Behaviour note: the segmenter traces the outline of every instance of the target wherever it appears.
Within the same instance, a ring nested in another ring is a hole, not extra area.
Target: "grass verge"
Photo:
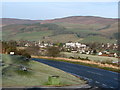
[[[118,66],[118,69],[108,67],[98,66],[100,65],[86,63],[73,61],[64,60],[60,59],[51,58],[47,57],[49,58],[40,57],[39,58],[43,59],[52,60],[65,62],[69,63],[78,64],[91,67],[102,69],[111,71],[120,73],[120,70]]]

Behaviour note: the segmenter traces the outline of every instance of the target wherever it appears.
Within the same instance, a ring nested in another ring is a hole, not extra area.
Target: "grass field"
[[[36,86],[42,86],[40,85],[45,86],[49,84],[47,84],[48,80],[48,77],[51,76],[55,75],[60,76],[60,85],[68,85],[77,84],[82,85],[86,83],[85,81],[79,79],[72,75],[60,70],[49,66],[44,64],[33,61],[30,61],[28,66],[26,67],[30,67],[29,68],[27,73],[21,72],[16,71],[18,63],[18,61],[22,60],[21,59],[21,56],[17,56],[3,55],[2,58],[3,56],[3,61],[5,64],[5,66],[0,67],[0,68],[4,69],[3,70],[4,75],[3,73],[2,83],[3,87],[20,87],[31,86],[29,87]],[[11,65],[12,64],[14,65]]]
[[[52,35],[52,31],[41,31],[37,32],[31,32],[19,33],[11,37],[9,37],[3,36],[3,39],[6,39],[7,37],[7,40],[18,40],[22,39],[27,40],[33,40],[37,41],[41,39],[45,36],[47,36]],[[4,32],[3,31],[3,33],[4,33]],[[6,34],[5,33],[5,35],[6,35]]]
[[[50,25],[48,23],[48,25],[46,24],[42,26],[39,25],[41,24],[36,24],[28,25],[30,24],[26,25],[25,24],[17,25],[12,25],[4,26],[2,31],[3,31],[1,36],[2,36],[3,41],[4,40],[21,40],[19,39],[34,41],[39,41],[37,40],[46,41],[50,41],[54,43],[55,42],[62,42],[64,43],[70,41],[77,42],[88,43],[92,42],[105,43],[116,43],[115,39],[109,39],[108,37],[115,37],[111,35],[113,34],[111,34],[105,35],[106,33],[106,31],[104,30],[98,30],[105,27],[106,25],[105,26],[100,24],[84,24],[72,22],[66,23],[68,22],[57,22],[59,23],[54,23]],[[55,26],[57,25],[53,25],[55,24],[60,25],[56,27]],[[60,29],[60,27],[63,28],[63,27],[66,29]],[[113,33],[113,28],[112,30],[111,28],[112,31],[109,31]],[[55,29],[53,28],[50,27],[54,27],[56,28]],[[108,36],[107,37],[103,37],[104,34],[104,36]],[[43,37],[46,37],[44,40]]]
[[[93,61],[118,61],[118,58],[112,57],[103,56],[91,55],[82,54],[76,53],[62,52],[62,54],[66,55],[64,56],[68,58],[72,56],[73,56],[77,58],[79,57],[84,58],[89,57],[87,58]]]
[[[82,30],[78,28],[70,28],[72,29],[67,29],[67,31],[71,31],[76,33],[80,33],[83,34],[81,33],[88,34],[101,34],[99,32],[90,30]]]
[[[94,30],[104,27],[103,25],[97,24],[86,24],[88,25],[84,24],[74,23],[70,22],[72,23],[62,22],[56,22],[58,23],[54,23],[62,26],[63,26],[67,28],[78,28],[84,30]]]
[[[96,42],[103,43],[116,43],[116,40],[114,39],[110,40],[112,39],[108,39],[104,37],[100,36],[89,36],[85,38],[80,42],[85,43],[92,43]]]
[[[69,41],[78,42],[76,41],[81,41],[82,39],[83,38],[79,38],[74,34],[59,34],[61,35],[52,36],[47,39],[43,39],[41,40],[47,41],[56,42],[60,42],[64,43]]]

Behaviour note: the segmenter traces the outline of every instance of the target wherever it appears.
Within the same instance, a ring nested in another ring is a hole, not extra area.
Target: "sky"
[[[66,17],[71,16],[96,16],[110,18],[117,18],[118,16],[118,2],[2,2],[2,16],[0,16],[0,17],[5,18],[16,18],[23,19],[40,20],[44,20],[58,18]]]

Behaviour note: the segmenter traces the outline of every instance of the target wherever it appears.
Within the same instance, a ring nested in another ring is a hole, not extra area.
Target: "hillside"
[[[63,22],[70,23],[83,24],[93,24],[97,23],[98,24],[107,25],[115,23],[117,20],[118,19],[106,18],[91,16],[71,16],[69,17],[61,18],[50,20],[45,20],[40,22],[45,23],[52,23]]]
[[[13,24],[28,24],[39,23],[36,21],[24,19],[21,19],[9,18],[0,18],[0,21],[2,21],[2,24],[3,26]]]
[[[60,85],[71,85],[76,84],[83,85],[87,82],[86,81],[81,80],[72,75],[67,73],[63,71],[49,66],[35,61],[30,61],[29,63],[25,64],[24,62],[24,65],[21,61],[25,60],[24,59],[23,57],[19,56],[2,55],[4,64],[4,66],[0,66],[0,70],[2,67],[2,74],[3,72],[2,81],[2,87],[27,87],[25,86],[30,87],[39,86],[43,86],[50,85],[46,82],[48,82],[48,78],[49,76],[53,76],[55,75],[60,76]],[[22,71],[20,68],[21,63],[22,63],[22,65],[28,68],[28,71]]]
[[[60,19],[46,20],[21,20],[17,19],[17,21],[15,21],[11,19],[3,19],[3,25],[5,25],[7,26],[3,26],[3,40],[18,40],[22,39],[29,40],[33,40],[37,41],[40,40],[56,42],[67,42],[71,39],[68,38],[75,38],[70,40],[72,41],[79,41],[84,40],[83,43],[84,42],[88,41],[83,39],[87,38],[88,37],[94,36],[97,37],[103,37],[105,38],[103,43],[106,43],[110,41],[114,42],[118,34],[118,23],[117,19],[107,18],[98,17],[88,16],[70,16],[72,17],[58,18]],[[64,38],[66,40],[61,40],[60,38]],[[7,24],[5,23],[7,20]],[[68,36],[68,37],[65,36],[69,35]]]
[[[99,17],[89,16],[70,16],[72,17],[58,18],[60,19],[46,20],[40,22],[43,23],[55,23],[59,25],[63,26],[71,30],[77,32],[75,31],[81,32],[79,31],[83,30],[87,32],[88,32],[88,30],[92,32],[93,30],[93,33],[97,31],[98,32],[103,35],[104,35],[108,37],[112,37],[114,33],[118,32],[118,19],[106,18]]]

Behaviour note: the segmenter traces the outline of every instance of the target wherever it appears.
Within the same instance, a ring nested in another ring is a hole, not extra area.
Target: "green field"
[[[12,40],[18,40],[22,39],[24,40],[28,40],[35,41],[33,40],[37,41],[40,40],[45,36],[47,36],[52,35],[52,31],[41,31],[37,32],[31,32],[19,33],[11,37],[9,37],[3,36],[3,39]],[[3,34],[4,35],[7,35],[5,34],[4,33],[3,31]]]
[[[30,87],[35,86],[39,86],[43,85],[44,86],[48,85],[48,78],[49,76],[53,76],[55,75],[60,76],[60,85],[70,85],[77,84],[82,85],[86,83],[85,81],[79,79],[72,75],[60,70],[49,66],[44,64],[33,61],[28,62],[30,63],[24,64],[28,69],[28,71],[27,72],[23,71],[19,71],[18,69],[19,63],[20,62],[22,57],[20,56],[14,56],[6,55],[2,55],[3,61],[5,64],[4,66],[0,67],[1,68],[3,69],[3,74],[2,83],[3,87],[23,87],[27,86]]]
[[[101,61],[99,62],[104,61],[104,62],[107,61],[118,61],[118,58],[112,57],[103,56],[91,55],[82,54],[76,53],[75,53],[64,52],[60,53],[65,55],[65,57],[70,58],[68,57],[73,57],[74,56],[76,58],[81,57],[82,58],[86,58],[87,57],[92,61]]]
[[[90,30],[82,30],[78,28],[70,28],[72,29],[67,29],[67,31],[71,31],[76,33],[80,33],[91,34],[101,34],[99,32]]]
[[[96,42],[101,43],[116,43],[116,40],[114,39],[108,39],[104,37],[100,36],[89,36],[85,38],[80,42],[85,43],[92,43]]]
[[[74,34],[59,34],[61,35],[52,36],[46,39],[42,39],[42,40],[47,41],[56,42],[60,42],[64,43],[69,41],[78,42],[76,41],[81,41],[82,39],[83,38],[79,38]]]
[[[62,26],[63,26],[67,28],[78,28],[82,30],[94,30],[104,27],[103,25],[97,24],[83,24],[75,23],[69,22],[71,23],[63,22],[56,22],[58,23],[54,23]]]
[[[20,24],[4,26],[2,32],[2,39],[5,40],[22,40],[39,41],[37,40],[44,41],[50,41],[54,43],[55,42],[62,42],[64,43],[70,41],[77,42],[88,43],[92,42],[105,43],[116,43],[115,38],[113,39],[108,39],[111,37],[113,38],[112,34],[105,35],[106,30],[105,32],[104,30],[102,31],[101,29],[106,27],[106,25],[96,24],[85,24],[70,22],[56,22],[58,23],[54,23],[38,24],[40,23],[34,24]],[[109,29],[112,30],[114,29]]]

